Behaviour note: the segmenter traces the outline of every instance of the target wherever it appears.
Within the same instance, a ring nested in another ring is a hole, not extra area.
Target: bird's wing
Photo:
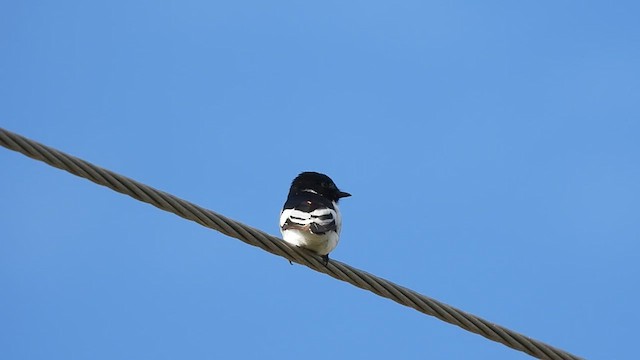
[[[280,221],[280,226],[282,230],[293,229],[308,231],[315,234],[323,234],[329,231],[338,231],[336,221],[339,216],[335,210],[317,202],[307,200],[294,204],[287,202],[281,214]]]

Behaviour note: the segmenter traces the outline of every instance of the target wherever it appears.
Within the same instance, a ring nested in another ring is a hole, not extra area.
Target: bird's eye
[[[324,188],[330,189],[334,189],[336,188],[333,182],[322,182],[321,186]]]

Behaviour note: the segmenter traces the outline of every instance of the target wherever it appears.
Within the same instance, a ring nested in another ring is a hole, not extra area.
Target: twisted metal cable
[[[309,252],[286,243],[280,239],[211,211],[123,176],[1,128],[0,129],[0,145],[106,187],[210,228],[264,250],[374,293],[459,327],[533,356],[541,359],[566,360],[581,359],[574,355],[450,306],[406,288],[333,259],[325,266],[319,257]]]

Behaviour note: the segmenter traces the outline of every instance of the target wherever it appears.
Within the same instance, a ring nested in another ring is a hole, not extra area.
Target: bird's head
[[[351,194],[339,190],[331,178],[324,174],[316,172],[301,172],[293,181],[290,190],[290,194],[297,194],[307,191],[305,192],[315,193],[336,202],[341,198],[352,196]]]

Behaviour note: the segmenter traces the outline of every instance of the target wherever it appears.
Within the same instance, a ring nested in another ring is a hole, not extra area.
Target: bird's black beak
[[[339,193],[338,191],[337,197],[339,198],[350,197],[351,195],[351,194],[346,192],[340,191]]]

